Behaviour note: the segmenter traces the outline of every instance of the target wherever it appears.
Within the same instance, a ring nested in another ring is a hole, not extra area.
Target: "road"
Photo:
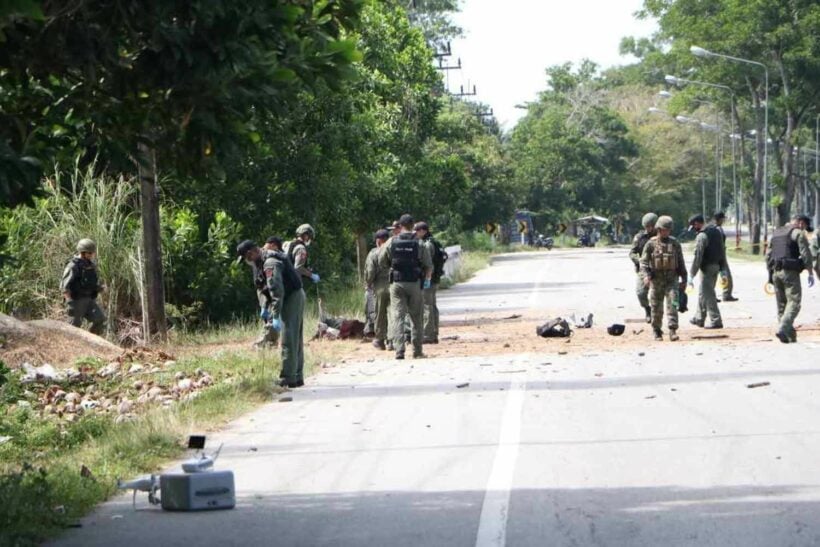
[[[653,342],[649,332],[608,338],[605,325],[641,314],[634,301],[632,273],[623,249],[604,251],[559,251],[503,255],[471,281],[441,294],[444,337],[459,325],[465,337],[473,329],[493,330],[492,319],[515,312],[524,318],[506,328],[523,329],[504,351],[455,356],[445,343],[429,348],[430,359],[397,362],[376,354],[324,370],[292,394],[293,402],[273,402],[238,420],[208,443],[226,443],[217,467],[235,471],[238,499],[236,510],[195,514],[165,513],[144,503],[133,512],[129,495],[110,500],[55,543],[61,545],[186,545],[480,546],[669,545],[759,546],[820,544],[820,373],[818,324],[820,289],[806,293],[799,344],[784,345],[772,339],[774,302],[761,291],[765,276],[759,263],[732,263],[739,302],[722,305],[728,339],[694,340],[700,332],[683,320],[681,343]],[[593,311],[597,324],[574,342],[536,339],[532,327],[540,318]],[[747,388],[757,382],[770,382],[769,386]]]

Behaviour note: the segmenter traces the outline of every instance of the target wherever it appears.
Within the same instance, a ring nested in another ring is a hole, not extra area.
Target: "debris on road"
[[[446,341],[456,341],[460,339],[461,338],[457,335],[451,335],[449,336],[440,337],[442,338],[439,340]]]
[[[634,335],[639,335],[643,333],[645,329],[641,328],[636,330],[634,328],[632,332],[633,334]]]
[[[656,395],[652,395],[650,396],[645,397],[643,398],[648,400],[651,399],[655,399],[656,397]]]
[[[726,334],[705,334],[703,335],[693,335],[691,338],[694,340],[705,340],[722,339],[726,339],[730,336]]]
[[[292,402],[294,398],[290,397],[282,397],[278,399],[278,402]]]
[[[559,350],[558,355],[565,355],[569,352],[565,351],[560,351]]]
[[[524,369],[518,369],[516,370],[502,370],[496,372],[498,373],[522,373],[527,371]]]
[[[607,329],[607,333],[612,336],[621,336],[625,331],[625,325],[616,323],[611,325]]]
[[[594,314],[590,313],[585,317],[582,315],[580,319],[576,319],[574,312],[570,317],[570,324],[578,329],[591,328],[593,325],[593,315]]]
[[[645,318],[626,318],[628,319],[624,319],[624,323],[645,323]]]
[[[522,317],[522,315],[520,314],[512,314],[512,315],[502,318],[502,320],[512,320],[517,319]]]
[[[761,382],[749,384],[746,387],[751,389],[761,387],[769,386],[771,382],[765,381],[767,382]]]
[[[568,337],[572,335],[572,330],[567,321],[560,317],[551,319],[536,328],[537,335],[544,338],[559,337]]]
[[[465,383],[458,384],[456,387],[459,389],[468,387],[470,385],[469,382],[465,382]]]
[[[638,355],[639,356],[643,357],[644,355],[645,357],[645,353],[643,352],[639,352]]]

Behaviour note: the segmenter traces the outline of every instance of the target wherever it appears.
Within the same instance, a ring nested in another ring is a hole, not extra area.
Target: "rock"
[[[176,365],[176,361],[172,360],[167,360],[163,363],[163,367],[172,367]]]
[[[137,398],[136,403],[139,405],[144,405],[150,402],[152,400],[151,399],[147,393],[144,393]]]
[[[67,403],[79,403],[82,399],[81,395],[77,392],[71,392],[66,395],[65,396],[64,398]]]
[[[175,373],[174,378],[177,380],[181,380],[185,378],[186,376],[186,375],[183,371],[179,371]]]
[[[68,413],[73,413],[77,412],[78,407],[75,403],[69,402],[63,408],[63,412]]]
[[[148,390],[147,394],[149,398],[153,400],[158,398],[162,394],[164,390],[158,386],[154,386]]]
[[[76,422],[81,418],[76,414],[68,414],[63,417],[66,421],[71,423]]]
[[[54,406],[50,404],[48,404],[44,406],[42,411],[44,415],[45,414],[50,414],[54,413]]]
[[[193,383],[191,379],[185,378],[178,381],[177,387],[182,391],[187,391],[191,389],[193,385]]]
[[[112,406],[113,402],[110,398],[104,398],[101,402],[100,404],[101,408],[106,410],[110,408]]]
[[[133,388],[137,390],[142,390],[145,384],[142,380],[136,380],[132,385]]]
[[[80,407],[85,411],[91,410],[95,408],[99,407],[99,402],[95,400],[89,399],[85,400],[84,400],[80,403]]]
[[[136,364],[132,364],[128,371],[129,374],[136,374],[142,372],[144,368],[143,365],[135,363]]]
[[[212,377],[207,374],[205,374],[199,381],[200,385],[205,386],[212,385],[213,381]]]
[[[130,416],[127,414],[121,414],[115,419],[115,423],[118,424],[122,423],[126,421],[130,420]]]
[[[133,402],[128,399],[123,399],[118,406],[118,414],[123,415],[129,413],[133,407]]]
[[[100,369],[96,374],[101,377],[106,378],[110,377],[116,374],[120,370],[121,366],[119,362],[111,362],[106,365]]]
[[[35,367],[28,363],[24,363],[22,366],[24,373],[20,380],[23,383],[59,381],[65,378],[65,374],[56,370],[51,364],[45,364],[39,367]]]
[[[195,374],[197,377],[201,377],[205,375],[205,373],[204,369],[200,368],[198,368],[195,370]]]

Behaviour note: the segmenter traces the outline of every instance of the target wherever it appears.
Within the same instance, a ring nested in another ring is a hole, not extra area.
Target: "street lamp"
[[[708,125],[694,118],[679,115],[675,117],[676,121],[683,124],[694,125],[698,127],[701,144],[701,183],[702,205],[702,215],[706,218],[706,191],[705,168],[705,143],[703,135],[703,132]]]
[[[743,58],[712,52],[698,46],[692,45],[689,51],[694,55],[700,57],[714,57],[726,59],[731,61],[749,64],[763,68],[765,76],[765,92],[764,131],[763,190],[763,212],[764,234],[763,251],[765,255],[767,248],[768,230],[767,207],[767,190],[769,185],[768,176],[768,145],[766,141],[768,134],[769,88],[769,82],[768,69],[765,64],[755,61]]]
[[[735,127],[734,123],[735,119],[736,97],[733,89],[725,85],[708,82],[693,80],[670,75],[666,75],[665,80],[668,84],[676,86],[687,85],[696,85],[724,90],[729,92],[731,97],[731,110],[730,117],[731,131],[730,136],[732,147],[732,167],[733,193],[735,204],[736,228],[736,246],[740,247],[741,201],[742,201],[737,181],[737,168],[735,138]]]

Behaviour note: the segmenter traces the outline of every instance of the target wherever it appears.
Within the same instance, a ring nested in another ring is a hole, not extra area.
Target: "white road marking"
[[[506,542],[506,533],[512,484],[519,451],[522,412],[526,383],[521,381],[513,381],[510,386],[502,422],[498,447],[485,492],[476,541],[476,547],[504,546]]]

